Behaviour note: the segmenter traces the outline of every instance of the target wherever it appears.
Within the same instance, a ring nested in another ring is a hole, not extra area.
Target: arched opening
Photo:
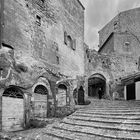
[[[100,74],[97,73],[97,74],[92,75],[88,80],[88,96],[100,99],[103,98],[104,94],[105,96],[106,90],[106,80],[104,76]]]
[[[78,104],[80,105],[85,104],[84,97],[84,90],[82,86],[80,86],[80,88],[78,90]]]
[[[48,91],[46,87],[42,85],[37,85],[34,90],[34,116],[37,118],[46,118],[47,116],[47,110],[48,100],[47,102],[48,98]]]
[[[4,91],[2,98],[2,129],[8,131],[13,131],[22,130],[24,126],[25,122],[24,121],[24,95],[22,91],[23,90],[19,90],[21,89],[15,86],[12,86],[8,88]]]
[[[56,95],[57,106],[60,107],[65,106],[67,102],[67,86],[63,84],[59,84],[58,87],[58,93]]]

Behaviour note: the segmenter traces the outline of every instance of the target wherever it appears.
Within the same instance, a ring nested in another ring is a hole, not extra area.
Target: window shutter
[[[76,50],[76,39],[73,39],[73,43],[72,48],[74,50]]]
[[[138,70],[140,70],[140,57],[139,55],[138,62]]]
[[[68,45],[67,44],[67,32],[65,30],[64,35],[64,44]]]

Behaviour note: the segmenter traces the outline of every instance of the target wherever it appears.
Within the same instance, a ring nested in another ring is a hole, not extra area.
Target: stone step
[[[96,117],[82,116],[70,116],[66,118],[70,119],[79,120],[90,122],[97,122],[108,123],[123,124],[139,125],[140,125],[140,120],[135,120],[121,119],[107,118],[101,118],[97,117],[96,119]]]
[[[114,109],[112,110],[118,109],[122,110],[123,109],[129,110],[130,109],[140,109],[140,105],[138,106],[134,106],[128,107],[130,106],[122,107],[117,106],[119,107],[113,107],[113,106],[111,107],[107,106],[109,107],[105,106],[98,107],[94,106],[91,108],[90,107],[86,109],[90,109],[88,110],[93,109]]]
[[[65,129],[62,129],[58,127],[53,127],[55,128],[52,128],[48,130],[45,131],[47,132],[44,132],[45,135],[49,135],[50,136],[51,134],[52,138],[53,139],[46,139],[49,140],[55,140],[55,138],[58,138],[62,140],[112,140],[112,138],[106,137],[104,137],[100,135],[93,134],[89,134],[82,132],[77,132]]]
[[[140,133],[138,132],[132,132],[124,131],[124,130],[122,131],[118,130],[106,129],[95,127],[84,126],[75,124],[70,124],[62,123],[56,126],[53,127],[57,129],[69,131],[73,133],[73,132],[80,133],[84,133],[88,135],[96,135],[104,137],[112,138],[113,140],[113,138],[117,139],[132,140],[132,139],[139,140],[140,138]]]
[[[62,122],[68,124],[73,124],[83,126],[85,126],[99,128],[107,129],[116,130],[125,131],[140,132],[140,125],[124,124],[125,123],[120,124],[122,123],[119,124],[106,122],[107,123],[99,122],[89,122],[82,120],[77,120],[65,118]]]
[[[91,112],[87,111],[77,111],[75,114],[79,113],[77,114],[84,114],[82,113],[87,114],[91,114],[95,115],[93,114],[102,115],[116,115],[114,116],[118,115],[122,116],[120,115],[125,116],[123,115],[128,116],[128,115],[131,116],[133,115],[133,116],[137,115],[140,116],[140,112],[116,112],[118,111],[114,112],[110,112],[106,111],[107,112],[103,111],[102,112],[100,111],[89,111]]]
[[[40,138],[42,139],[40,140],[62,140],[62,138],[60,137],[54,137],[56,136],[49,134],[51,135],[47,134],[49,135],[46,134]],[[39,140],[38,138],[37,140]],[[36,140],[36,139],[35,138],[35,140]],[[68,140],[69,140],[69,139],[68,138]]]
[[[71,116],[81,116],[85,117],[88,116],[86,117],[98,118],[102,118],[115,119],[123,119],[121,120],[125,119],[126,121],[126,119],[133,120],[140,120],[140,116],[120,116],[122,115],[118,116],[120,115],[114,116],[116,115],[112,116],[111,115],[107,115],[99,114],[101,115],[95,114],[89,114],[85,113],[87,114],[83,113],[81,114],[79,113],[75,113]]]
[[[111,109],[113,110],[103,109],[89,109],[91,110],[87,109],[86,112],[98,112],[96,111],[101,112],[140,112],[140,109],[130,109],[128,110],[129,109],[125,110],[117,110]],[[84,112],[86,111],[81,109],[76,112],[80,112],[78,111],[83,112]]]

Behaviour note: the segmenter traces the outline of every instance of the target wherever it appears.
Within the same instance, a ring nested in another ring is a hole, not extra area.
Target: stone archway
[[[47,117],[48,105],[48,89],[43,85],[40,84],[36,86],[34,90],[34,114],[35,118],[45,118]]]
[[[25,124],[25,120],[24,118],[25,114],[24,103],[25,105],[24,100],[24,94],[21,89],[15,86],[11,86],[7,88],[4,92],[2,96],[2,130],[11,131],[13,131],[22,130]]]
[[[57,88],[56,97],[57,107],[62,107],[70,104],[70,84],[66,81],[61,81],[57,83],[56,88]]]
[[[103,97],[106,93],[106,79],[102,74],[96,73],[92,75],[88,78],[88,96],[100,99],[103,98]]]
[[[59,84],[58,87],[58,91],[56,95],[57,106],[60,107],[66,106],[67,102],[67,86],[63,84]]]

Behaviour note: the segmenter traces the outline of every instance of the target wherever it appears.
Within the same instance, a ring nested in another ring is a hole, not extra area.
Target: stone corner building
[[[68,106],[74,106],[75,102],[74,103],[73,93],[74,89],[84,85],[83,81],[84,69],[84,8],[79,0],[4,0],[4,4],[1,6],[1,21],[3,18],[1,29],[1,39],[2,45],[0,51],[0,122],[0,126],[1,130],[18,130],[23,128],[28,122],[31,117],[43,119],[50,116],[53,116],[56,110]]]
[[[85,71],[87,76],[86,79],[86,90],[89,96],[98,97],[98,92],[99,88],[102,88],[103,94],[103,98],[129,100],[140,100],[140,93],[139,95],[140,87],[140,71],[139,73],[140,67],[140,12],[140,8],[135,8],[137,9],[133,9],[126,11],[120,13],[115,17],[99,31],[99,50],[97,53],[96,51],[87,49],[86,54],[87,52],[86,67],[86,71]]]

